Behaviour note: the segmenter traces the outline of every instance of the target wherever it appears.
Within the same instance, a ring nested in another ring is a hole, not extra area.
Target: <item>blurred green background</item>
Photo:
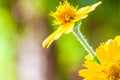
[[[49,49],[43,49],[41,46],[42,42],[48,35],[54,31],[55,31],[58,26],[53,26],[52,23],[53,18],[49,15],[51,11],[55,12],[59,2],[63,2],[63,0],[9,0],[0,0],[0,80],[81,80],[82,78],[78,76],[78,71],[83,68],[82,65],[84,62],[84,57],[87,53],[72,33],[68,34],[64,34],[57,40],[53,42]],[[115,37],[115,36],[120,34],[120,0],[101,0],[102,4],[96,8],[96,10],[90,13],[88,17],[84,19],[81,27],[81,31],[94,50],[98,47],[100,43],[107,40]],[[94,3],[100,1],[98,0],[68,0],[69,3],[74,6],[79,6],[79,8],[85,6],[90,5]],[[28,65],[34,65],[33,67],[29,66],[25,66],[22,64],[31,63]],[[42,68],[40,66],[36,67],[37,63],[38,64],[42,66]],[[38,56],[34,60],[33,56]],[[42,78],[37,76],[41,75],[43,77]],[[44,75],[42,69],[43,67],[44,69]],[[22,47],[18,46],[22,45]],[[23,57],[24,55],[24,59],[23,61]],[[34,61],[32,64],[32,60]],[[31,67],[30,69],[29,71],[29,67]],[[34,76],[30,75],[34,74]],[[36,64],[33,63],[35,62]],[[18,67],[21,66],[23,67]]]

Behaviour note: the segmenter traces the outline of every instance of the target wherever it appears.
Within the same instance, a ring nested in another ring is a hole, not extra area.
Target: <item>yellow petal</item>
[[[102,44],[101,46],[100,46],[96,49],[96,53],[98,60],[99,58],[100,63],[104,65],[104,64],[108,63],[108,58],[106,56],[107,53]]]
[[[59,27],[58,29],[45,39],[42,44],[43,48],[47,46],[47,49],[53,41],[57,39],[62,35],[64,31],[63,27]]]
[[[84,65],[87,69],[80,70],[79,72],[79,76],[85,77],[85,80],[88,80],[86,78],[95,76],[99,78],[101,78],[97,76],[101,75],[102,78],[104,75],[104,74],[100,72],[103,70],[103,67],[99,64],[95,62],[89,61],[85,61],[85,64]]]
[[[79,71],[79,76],[86,77],[91,74],[96,74],[94,72],[88,69],[83,69]]]
[[[105,57],[108,57],[109,62],[113,61],[114,58],[119,55],[119,47],[116,41],[114,40],[110,40],[108,47],[108,54],[106,55],[109,55]]]
[[[71,32],[72,32],[74,25],[74,23],[70,22],[72,23],[68,23],[63,26],[65,28],[66,28],[65,34],[66,33],[67,34]]]
[[[74,23],[69,23],[64,25],[63,25],[58,28],[58,29],[45,39],[43,43],[42,44],[43,48],[47,46],[47,49],[53,41],[57,39],[64,33],[70,33],[72,30],[74,26]]]
[[[89,54],[85,56],[85,60],[92,60],[92,58]]]
[[[84,69],[79,71],[79,76],[81,76],[85,78],[85,79],[82,80],[105,80],[106,75],[104,73],[95,71],[93,70],[98,68],[96,66],[95,68],[91,70],[89,69]]]
[[[114,58],[119,55],[119,47],[117,43],[113,40],[109,40],[104,44],[103,44],[98,48],[96,49],[96,53],[99,60],[102,65],[104,65],[112,61],[113,61]]]
[[[99,2],[94,4],[93,5],[84,7],[79,9],[77,12],[79,16],[80,19],[86,18],[87,14],[95,9],[98,5],[102,3],[103,2]]]
[[[89,69],[96,71],[100,71],[102,67],[101,66],[101,65],[95,62],[91,61],[87,61],[89,60],[85,61],[85,65],[84,66]]]
[[[120,36],[116,36],[114,40],[118,43],[119,47],[120,45]]]
[[[97,74],[95,74],[92,76],[85,77],[85,79],[83,80],[105,80],[105,78],[100,78],[100,75],[96,73]]]
[[[96,67],[92,70],[88,69],[84,69],[79,71],[79,76],[86,77],[84,78],[89,77],[95,77],[96,76],[98,78],[102,77],[100,78],[104,77],[104,74],[103,73],[94,71],[95,68],[98,69]]]
[[[102,3],[103,2],[98,2],[94,4],[89,7],[88,12],[89,12],[93,11],[96,7]]]

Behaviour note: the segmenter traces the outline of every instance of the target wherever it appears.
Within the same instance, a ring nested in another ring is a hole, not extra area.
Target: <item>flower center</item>
[[[61,24],[65,24],[69,22],[73,22],[71,21],[74,20],[75,16],[76,16],[75,11],[69,8],[64,9],[63,11],[59,11],[59,14],[55,16],[57,17],[55,18],[59,19],[57,20],[60,21]]]
[[[107,79],[110,80],[120,80],[120,65],[117,63],[109,63],[106,68],[105,71],[105,72],[107,75]],[[120,63],[120,62],[119,61],[119,63]]]

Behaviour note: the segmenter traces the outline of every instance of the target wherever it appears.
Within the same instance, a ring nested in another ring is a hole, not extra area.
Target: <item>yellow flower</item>
[[[53,22],[54,25],[60,25],[60,27],[53,33],[48,37],[46,38],[42,44],[43,47],[45,47],[47,46],[47,49],[51,43],[55,40],[59,38],[63,33],[70,33],[72,30],[74,26],[74,23],[78,21],[87,17],[87,14],[95,9],[95,7],[97,7],[101,2],[96,3],[90,6],[83,7],[77,10],[77,7],[75,8],[68,3],[67,0],[65,0],[63,4],[61,2],[60,4],[57,8],[57,10],[54,14],[53,11],[50,15],[54,17],[55,19]]]
[[[114,38],[116,39],[112,40],[113,39],[106,41],[108,42],[103,43],[96,49],[96,53],[97,57],[100,62],[100,64],[92,61],[90,60],[86,60],[84,66],[87,68],[79,71],[79,76],[85,77],[84,78],[84,80],[120,80],[120,36],[118,36]]]

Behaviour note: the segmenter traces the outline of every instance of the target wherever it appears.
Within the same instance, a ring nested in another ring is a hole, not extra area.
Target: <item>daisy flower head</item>
[[[111,39],[104,43],[101,43],[99,47],[96,50],[96,55],[100,63],[93,62],[92,60],[86,60],[84,65],[86,68],[87,69],[83,69],[79,71],[79,76],[81,76],[85,78],[82,80],[120,80],[120,36],[116,36],[114,40]]]
[[[76,6],[75,8],[66,1],[68,0],[64,0],[64,1],[63,5],[61,2],[57,8],[56,12],[51,12],[51,14],[49,14],[55,18],[55,20],[53,22],[54,25],[60,25],[58,29],[45,39],[43,43],[42,44],[43,47],[47,47],[48,48],[53,41],[57,39],[64,33],[70,33],[73,29],[75,22],[76,22],[87,17],[88,13],[89,13],[95,9],[101,2],[96,3],[90,6],[83,7],[79,9],[78,10]]]

